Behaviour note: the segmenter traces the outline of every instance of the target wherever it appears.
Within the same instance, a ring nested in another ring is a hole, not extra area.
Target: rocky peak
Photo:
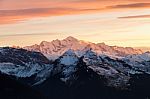
[[[73,65],[77,64],[78,58],[73,50],[70,49],[64,53],[61,57],[60,60],[61,64],[68,65]]]
[[[44,46],[50,43],[46,41],[42,41],[40,44],[40,46]]]
[[[63,40],[72,41],[77,41],[79,40],[71,36],[68,37]]]

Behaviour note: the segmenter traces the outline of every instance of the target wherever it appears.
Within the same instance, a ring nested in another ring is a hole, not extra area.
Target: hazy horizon
[[[129,47],[150,49],[150,34],[149,30],[150,22],[150,0],[103,0],[105,1],[97,0],[32,0],[28,1],[20,0],[0,0],[0,20],[1,18],[0,27],[0,46],[26,46],[35,44],[39,44],[42,41],[51,41],[57,39],[62,39],[67,37],[72,36],[78,39],[95,43],[99,43],[103,42],[107,44],[107,45],[116,46]]]
[[[125,46],[123,46],[119,45],[121,46],[115,45],[108,45],[107,43],[103,42],[91,42],[83,40],[82,40],[74,37],[72,37],[81,41],[92,43],[98,44],[99,43],[103,43],[109,46],[113,46],[124,47],[131,47],[135,49],[140,49],[145,52],[148,51],[150,51],[150,47],[141,47],[143,46],[139,47]],[[35,43],[30,45],[21,46],[17,45],[10,45],[12,46],[8,45],[0,46],[1,47],[23,47],[35,45],[35,44],[40,45],[41,42],[42,43],[44,41],[48,42],[52,42],[54,40],[61,40],[65,39],[69,37],[71,37],[73,36],[69,36],[64,38],[59,39],[47,40],[48,41],[44,40],[39,42],[40,43]]]

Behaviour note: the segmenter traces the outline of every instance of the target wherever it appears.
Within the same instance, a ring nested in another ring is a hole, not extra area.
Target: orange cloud
[[[27,34],[11,34],[7,35],[3,34],[5,35],[0,35],[2,37],[9,37],[22,36],[36,36],[40,35],[38,36],[43,35],[56,35],[56,33],[29,33]]]
[[[150,3],[134,3],[130,4],[126,4],[114,5],[106,7],[107,8],[113,9],[116,8],[114,9],[123,8],[144,8],[148,7],[149,8],[150,7]]]
[[[82,9],[78,8],[80,9],[76,8],[78,9],[72,8],[33,8],[31,9],[25,9],[9,10],[0,10],[0,24],[8,24],[13,23],[19,21],[24,21],[24,20],[36,17],[40,17],[53,16],[66,15],[73,14],[77,14],[91,12],[99,10],[97,9]]]
[[[112,10],[117,9],[133,9],[150,8],[150,1],[148,0],[54,0],[29,0],[31,1],[23,0],[13,0],[13,2],[10,0],[1,0],[0,3],[0,24],[7,24],[14,23],[19,21],[23,21],[27,19],[38,17],[55,16],[61,15],[78,14],[85,13],[89,13]]]
[[[118,18],[122,19],[126,19],[139,18],[150,18],[150,15],[137,15],[135,16],[130,16],[118,17]]]

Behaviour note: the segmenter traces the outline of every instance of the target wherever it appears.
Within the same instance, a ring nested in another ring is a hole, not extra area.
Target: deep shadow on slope
[[[138,74],[136,75],[132,75],[132,77],[130,81],[131,86],[130,87],[132,94],[137,96],[138,98],[139,99],[150,99],[150,75],[148,74]]]
[[[3,99],[45,99],[45,97],[40,93],[34,90],[30,87],[26,85],[22,84],[15,80],[10,78],[9,76],[5,75],[0,73],[0,98]]]
[[[145,83],[146,79],[137,79],[133,77],[133,79],[131,79],[131,88],[130,86],[129,90],[121,90],[109,87],[106,87],[103,81],[105,80],[102,78],[100,78],[104,80],[97,79],[96,75],[93,74],[92,76],[96,76],[93,78],[90,77],[88,78],[86,73],[85,77],[83,73],[82,77],[79,78],[81,79],[77,79],[72,85],[67,85],[61,81],[56,78],[52,78],[48,79],[45,83],[39,86],[38,87],[37,89],[39,90],[49,98],[47,99],[150,99],[150,81],[146,82]],[[150,80],[150,77],[149,78]]]
[[[35,87],[48,97],[48,99],[122,99],[128,99],[128,96],[124,95],[129,93],[127,92],[129,91],[122,91],[114,89],[115,88],[106,87],[105,84],[106,79],[103,77],[101,77],[95,73],[95,72],[90,69],[89,70],[83,61],[82,60],[81,62],[82,58],[79,62],[77,66],[77,68],[78,70],[73,74],[71,79],[67,82],[65,83],[60,80],[59,79],[61,75],[59,75],[59,74],[53,77],[51,77],[46,81],[42,84]],[[122,98],[123,97],[125,98]]]

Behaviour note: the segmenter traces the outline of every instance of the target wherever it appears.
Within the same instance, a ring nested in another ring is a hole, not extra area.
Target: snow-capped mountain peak
[[[74,52],[74,51],[70,49],[67,51],[61,56],[60,63],[64,65],[76,65],[78,60],[78,58]]]
[[[133,54],[139,54],[144,53],[140,50],[137,50],[137,49],[121,47],[113,46],[109,46],[104,43],[100,43],[96,44],[95,43],[87,42],[80,40],[77,39],[73,37],[70,36],[62,40],[59,40],[57,39],[50,42],[44,41],[39,44],[41,45],[36,45],[38,44],[31,46],[27,46],[23,48],[26,49],[30,51],[37,51],[43,53],[48,59],[53,60],[57,59],[58,58],[62,55],[67,51],[70,49],[74,50],[74,51],[78,56],[82,56],[85,52],[86,51],[89,49],[90,49],[94,52],[100,55],[101,54],[103,54],[113,56],[125,56]]]
[[[71,36],[68,37],[63,40],[71,41],[75,41],[75,42],[79,40]]]

